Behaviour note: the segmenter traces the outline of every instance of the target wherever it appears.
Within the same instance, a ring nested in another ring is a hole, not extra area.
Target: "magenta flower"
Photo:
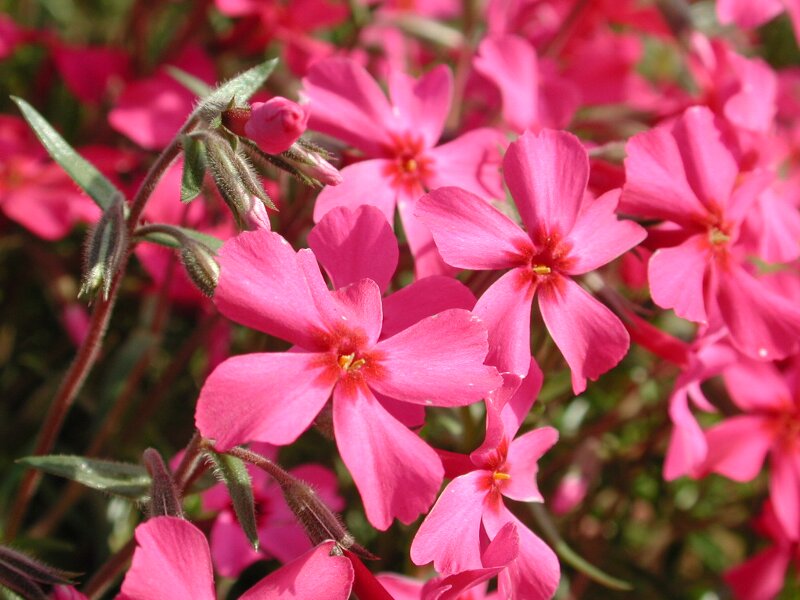
[[[584,390],[587,378],[594,379],[617,364],[629,347],[628,333],[615,315],[586,292],[571,278],[602,266],[637,244],[646,236],[644,230],[634,222],[616,220],[615,212],[619,192],[612,191],[595,200],[585,197],[589,167],[587,153],[576,137],[564,132],[545,130],[538,134],[526,133],[509,146],[503,164],[506,181],[527,231],[482,200],[460,188],[436,189],[418,202],[417,216],[430,228],[440,252],[448,264],[465,269],[510,269],[483,294],[474,310],[488,325],[490,333],[490,352],[488,362],[500,370],[525,376],[530,364],[530,320],[532,299],[538,290],[539,305],[544,322],[572,370],[572,384],[576,393]]]
[[[446,272],[428,231],[413,215],[415,202],[426,190],[448,185],[458,185],[485,198],[501,193],[496,169],[489,168],[504,140],[498,131],[486,129],[473,130],[444,145],[437,146],[450,108],[452,93],[452,75],[446,66],[437,67],[417,80],[396,71],[389,78],[390,102],[372,77],[352,60],[328,59],[315,63],[303,81],[305,93],[310,100],[310,127],[343,140],[362,152],[369,159],[342,169],[343,183],[333,188],[323,189],[317,200],[314,216],[317,221],[333,207],[372,204],[381,210],[389,223],[393,223],[396,206],[414,258],[418,277]]]
[[[200,530],[188,521],[173,517],[155,517],[137,527],[135,533],[137,545],[132,564],[124,580],[117,600],[163,600],[166,591],[172,600],[216,600],[216,595],[210,551],[205,537]],[[330,555],[334,541],[322,543],[291,562],[270,574],[240,597],[245,600],[345,600],[349,597],[353,581],[353,569],[347,557]]]
[[[678,315],[691,321],[707,324],[713,318],[722,318],[737,349],[754,358],[777,359],[795,352],[800,345],[800,309],[791,301],[769,290],[752,275],[746,263],[745,250],[739,242],[741,226],[746,214],[771,179],[760,170],[741,177],[736,161],[721,140],[711,112],[702,106],[688,109],[673,125],[662,126],[633,137],[626,146],[627,156],[625,162],[627,179],[620,205],[624,212],[645,218],[658,218],[668,222],[675,245],[657,250],[649,261],[649,281],[654,302],[664,308],[672,308]]]
[[[236,356],[225,361],[209,376],[200,394],[196,415],[197,426],[205,437],[213,438],[221,450],[252,440],[280,445],[291,443],[308,427],[333,394],[333,419],[338,448],[361,494],[370,523],[385,530],[395,516],[408,524],[431,505],[442,478],[442,465],[433,450],[386,411],[374,394],[415,405],[462,406],[479,400],[501,383],[495,369],[482,364],[488,350],[486,327],[466,310],[453,309],[431,316],[381,340],[383,314],[380,288],[369,278],[332,292],[327,290],[311,249],[295,253],[283,238],[269,231],[246,232],[226,243],[218,253],[221,272],[214,300],[221,313],[241,323],[289,341],[296,346],[289,352]]]
[[[558,561],[552,550],[505,507],[503,497],[526,502],[543,502],[535,480],[538,459],[556,442],[559,433],[551,427],[539,428],[514,439],[519,422],[509,409],[503,410],[493,401],[487,401],[487,433],[483,445],[471,454],[472,470],[453,479],[444,490],[418,530],[411,547],[411,557],[415,564],[421,565],[433,561],[438,572],[449,575],[490,567],[482,553],[484,539],[496,540],[505,526],[513,524],[518,535],[518,555],[500,575],[499,586],[501,597],[531,600],[551,598],[558,584],[560,571]],[[533,399],[542,379],[529,377],[517,393]]]

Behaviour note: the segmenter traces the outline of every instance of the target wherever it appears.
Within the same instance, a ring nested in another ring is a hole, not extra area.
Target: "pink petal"
[[[391,595],[394,600],[420,600],[422,588],[425,582],[405,576],[392,573],[380,573],[376,577],[382,585]]]
[[[504,429],[512,439],[517,433],[539,394],[543,383],[543,374],[535,360],[531,359],[530,365],[527,375],[523,378],[511,397],[501,409],[501,418],[503,422]],[[508,374],[503,373],[504,384]]]
[[[516,527],[513,523],[507,523],[489,544],[482,556],[482,562],[485,568],[465,570],[446,577],[436,578],[427,582],[422,591],[422,600],[457,600],[465,598],[464,592],[494,577],[513,560],[517,557],[519,550],[519,537]],[[476,590],[478,597],[485,597],[485,586],[482,586],[484,594],[480,590]],[[466,597],[474,598],[474,594],[470,594]]]
[[[740,266],[730,261],[726,269],[719,272],[718,300],[720,312],[736,348],[751,357],[760,360],[778,360],[795,353],[800,345],[800,309],[795,302],[768,289]]]
[[[488,349],[486,328],[479,319],[466,310],[451,309],[444,312],[428,317],[391,338],[383,340],[375,346],[375,351],[382,356],[380,375],[369,381],[369,385],[381,394],[404,401],[437,406],[463,406],[479,400],[503,382],[494,368],[483,364]]]
[[[777,520],[782,527],[786,537],[792,540],[797,540],[800,536],[800,457],[795,449],[775,449],[771,452],[769,488],[770,497]]]
[[[245,232],[226,242],[220,250],[218,256],[221,272],[213,301],[223,315],[246,326],[266,332],[306,348],[315,348],[319,344],[315,331],[325,330],[325,325],[315,305],[303,270],[298,262],[297,255],[285,239],[273,232],[260,230],[251,232]]]
[[[684,386],[675,391],[670,399],[669,412],[673,425],[664,465],[663,474],[665,480],[671,481],[681,476],[686,475],[694,477],[702,475],[702,466],[706,458],[708,447],[705,435],[703,431],[689,408],[687,391]]]
[[[572,246],[569,256],[574,261],[568,272],[572,274],[582,274],[600,267],[615,259],[644,240],[648,234],[641,226],[631,221],[621,221],[616,218],[615,210],[619,201],[620,190],[611,190],[595,200],[585,200],[574,227],[564,241]]]
[[[125,577],[119,598],[123,600],[160,600],[164,598],[164,590],[169,590],[170,597],[176,600],[215,600],[216,594],[214,584],[210,551],[205,537],[200,530],[188,521],[172,517],[155,517],[136,527],[135,535],[137,544],[132,565]]]
[[[397,241],[388,222],[381,211],[369,205],[363,205],[353,210],[346,207],[337,207],[328,212],[308,234],[308,244],[329,275],[335,287],[339,288],[366,278],[374,279],[383,293],[388,286],[396,269],[399,253]]]
[[[761,470],[767,453],[773,442],[773,436],[768,430],[764,418],[759,416],[742,415],[731,417],[707,430],[706,437],[708,452],[704,467],[709,472],[714,472],[740,482],[752,480]]]
[[[539,305],[545,325],[564,356],[572,372],[572,386],[576,394],[585,390],[587,378],[593,380],[617,365],[629,349],[629,336],[619,318],[571,279],[559,276],[558,280],[540,290]]]
[[[327,401],[339,375],[332,369],[329,355],[296,352],[251,354],[232,357],[220,364],[207,379],[199,395],[195,418],[196,424],[204,437],[216,440],[216,448],[223,451],[236,445],[252,441],[262,441],[277,445],[290,444],[308,427]]]
[[[373,206],[382,212],[388,223],[393,224],[397,196],[397,192],[391,184],[390,178],[385,174],[392,162],[382,159],[364,161],[350,165],[340,171],[343,180],[338,186],[325,186],[318,196],[314,208],[314,221],[319,222],[326,213],[339,206],[354,208],[363,205],[369,205]]]
[[[706,107],[690,107],[673,126],[672,132],[681,155],[687,180],[697,198],[711,210],[717,207],[724,207],[733,189],[739,171],[738,166],[731,152],[721,141],[719,131],[714,124],[714,114]]]
[[[421,188],[416,190],[400,190],[398,196],[398,210],[403,229],[410,251],[414,258],[415,274],[418,279],[430,276],[454,274],[455,270],[444,262],[438,251],[431,233],[427,226],[415,216],[416,201],[423,193]]]
[[[532,250],[531,240],[515,223],[485,201],[465,190],[455,187],[438,188],[424,196],[417,202],[416,215],[429,229],[444,260],[449,264],[460,268],[482,270],[505,269],[520,263],[525,250]]]
[[[441,276],[432,276],[419,279],[384,298],[383,303],[383,315],[384,321],[381,335],[385,338],[390,337],[425,318],[452,308],[458,308],[472,310],[475,305],[476,300],[470,289],[457,280],[449,277]]]
[[[509,447],[506,465],[510,479],[505,482],[501,490],[503,495],[512,499],[525,502],[544,502],[536,482],[536,475],[538,471],[538,461],[545,452],[555,444],[558,439],[558,431],[551,427],[542,427],[533,430],[512,441]]]
[[[359,332],[365,336],[365,345],[370,346],[376,343],[381,332],[382,320],[382,307],[381,294],[377,284],[372,279],[363,279],[358,282],[330,293],[340,308],[339,323],[350,331]]]
[[[724,106],[724,116],[739,127],[753,131],[767,133],[772,125],[776,110],[776,96],[778,84],[776,73],[763,61],[759,59],[748,59],[734,53],[730,53],[729,58],[732,68],[737,74],[741,82],[740,89],[728,99]]]
[[[565,236],[570,232],[577,218],[588,181],[589,167],[588,155],[580,141],[570,133],[545,129],[538,134],[526,132],[510,145],[503,161],[503,168],[506,182],[528,232],[533,236],[557,232]]]
[[[503,119],[518,133],[530,128],[535,128],[541,125],[538,108],[539,86],[539,72],[536,51],[528,41],[515,35],[498,35],[485,38],[480,45],[474,63],[475,70],[492,82],[501,91]]]
[[[790,410],[794,407],[793,394],[786,379],[777,368],[774,363],[767,363],[744,359],[740,359],[724,371],[724,380],[727,391],[736,405],[745,412]]]
[[[491,285],[481,297],[475,307],[474,313],[482,319],[489,331],[489,351],[486,362],[497,367],[498,371],[526,376],[531,363],[530,340],[530,322],[532,301],[535,289],[526,273],[521,269],[512,269]]]
[[[626,181],[620,201],[619,210],[624,213],[647,218],[656,218],[683,224],[689,224],[695,219],[701,219],[706,213],[706,208],[698,199],[689,184],[684,168],[683,157],[677,142],[668,126],[659,126],[631,138],[626,145],[625,171]],[[723,203],[727,198],[719,200]]]
[[[773,546],[757,554],[745,562],[724,573],[724,580],[730,587],[738,600],[774,600],[783,588],[791,557],[791,553],[784,548]]]
[[[449,67],[440,64],[417,80],[396,70],[391,70],[389,78],[389,89],[391,101],[402,124],[401,128],[421,134],[426,148],[432,148],[439,140],[451,105],[453,88],[453,77]]]
[[[782,12],[785,8],[780,0],[761,0],[757,3],[750,0],[717,0],[717,13],[720,23],[728,25],[734,23],[744,28],[752,28],[757,27],[770,20]]]
[[[484,513],[483,523],[490,538],[495,538],[508,522],[515,524],[519,537],[519,555],[499,576],[499,593],[502,598],[518,598],[528,600],[551,600],[560,580],[560,568],[558,560],[553,550],[531,531],[503,506],[498,512],[488,511]]]
[[[385,396],[374,391],[375,397],[391,416],[408,428],[414,430],[418,430],[424,425],[426,416],[426,411],[424,406],[400,401]]]
[[[410,553],[412,561],[419,566],[433,561],[435,569],[442,574],[449,574],[482,567],[480,547],[480,531],[484,500],[487,494],[486,480],[491,478],[491,473],[482,470],[474,471],[454,479],[446,487],[421,525],[412,543]]]
[[[711,256],[709,245],[705,233],[691,237],[678,246],[658,249],[651,258],[648,265],[648,277],[653,301],[662,308],[672,308],[677,315],[691,321],[704,323],[708,320],[704,298],[704,279]]]
[[[364,68],[351,60],[342,58],[331,58],[318,61],[312,65],[303,81],[304,94],[310,99],[311,117],[309,123],[310,128],[340,139],[363,151],[369,157],[379,157],[392,143],[388,132],[394,128],[396,120],[388,101],[377,83]]]
[[[347,557],[330,554],[335,542],[328,541],[322,543],[298,558],[270,574],[241,596],[241,600],[347,600],[350,596],[353,580],[353,568]]]
[[[110,83],[115,82],[120,83],[127,79],[130,68],[130,62],[126,53],[110,47],[96,46],[77,46],[57,45],[53,50],[53,56],[56,66],[68,88],[80,101],[88,103],[98,103],[103,99]]]
[[[226,577],[236,577],[249,565],[265,557],[257,551],[253,549],[237,519],[231,511],[225,510],[220,513],[215,520],[211,530],[210,537],[211,542],[210,546],[214,564],[219,575]]]
[[[427,151],[425,155],[433,159],[433,172],[426,183],[428,189],[451,186],[457,186],[483,198],[502,198],[504,194],[499,168],[502,159],[501,152],[507,145],[507,141],[500,131],[487,128],[479,128],[467,132],[447,143]]]
[[[342,459],[350,472],[362,498],[368,520],[377,529],[386,530],[395,518],[406,524],[411,523],[433,503],[443,477],[443,469],[437,454],[423,440],[396,421],[380,405],[369,390],[361,386],[352,386],[345,390],[344,386],[338,386],[334,392],[333,417],[337,443]]]
[[[800,257],[800,213],[787,196],[778,192],[773,187],[762,193],[754,209],[748,216],[748,220],[755,218],[758,224],[756,236],[758,247],[758,255],[767,262],[773,262],[784,263],[793,261]]]

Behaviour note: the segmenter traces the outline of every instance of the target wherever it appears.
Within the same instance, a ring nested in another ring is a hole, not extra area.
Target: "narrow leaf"
[[[224,241],[215,237],[192,229],[175,226],[169,226],[178,230],[184,235],[205,245],[213,251],[217,251],[222,245]],[[137,237],[144,240],[164,246],[172,248],[181,248],[181,245],[175,237],[163,231],[148,231],[144,234],[136,233]]]
[[[144,500],[149,494],[151,483],[151,479],[144,467],[136,464],[122,463],[71,455],[50,455],[46,456],[32,456],[19,459],[17,462],[44,472],[72,480],[91,488],[138,501]]]
[[[238,458],[225,454],[219,454],[209,449],[208,453],[215,465],[215,475],[227,486],[238,521],[251,544],[257,551],[259,543],[255,514],[255,504],[252,489],[252,483],[244,462]]]
[[[187,203],[196,198],[201,192],[206,168],[205,151],[205,147],[202,140],[192,136],[184,136],[182,140],[184,155],[184,161],[181,186],[181,201]]]
[[[220,112],[235,98],[237,102],[246,102],[267,80],[277,65],[278,59],[276,58],[264,62],[234,77],[221,85],[201,100],[194,112],[196,114],[210,110]]]
[[[45,119],[42,115],[23,99],[11,95],[12,100],[18,105],[24,117],[52,158],[66,171],[79,187],[83,190],[104,210],[111,206],[116,199],[124,199],[122,192],[90,163],[77,153]]]
[[[210,94],[213,90],[213,88],[200,79],[189,73],[177,67],[167,64],[166,69],[169,75],[190,91],[200,98],[202,98]]]

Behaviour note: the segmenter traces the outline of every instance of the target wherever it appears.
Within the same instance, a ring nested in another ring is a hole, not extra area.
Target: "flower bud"
[[[212,298],[219,279],[220,267],[216,260],[214,252],[204,244],[186,237],[181,242],[181,255],[182,261],[191,280],[205,296]]]
[[[108,298],[112,281],[123,261],[127,248],[127,232],[125,220],[125,206],[122,200],[118,199],[105,210],[99,221],[88,236],[85,251],[85,260],[84,273],[79,295],[93,298],[101,291],[104,300]]]
[[[321,155],[319,150],[307,146],[301,143],[297,143],[292,146],[290,150],[282,155],[293,167],[297,168],[300,172],[324,185],[336,186],[343,182],[343,178],[338,169],[331,164]]]
[[[168,516],[183,518],[183,511],[179,493],[171,473],[158,452],[152,448],[147,448],[143,454],[143,461],[152,479],[151,496],[149,507],[149,517]]]
[[[244,128],[246,135],[258,144],[263,151],[272,154],[278,154],[289,149],[306,130],[309,114],[308,109],[292,101],[282,97],[276,97],[264,103],[257,102],[252,105],[252,113]]]
[[[215,182],[224,200],[230,209],[240,229],[269,229],[269,221],[264,207],[276,208],[264,189],[257,174],[247,158],[233,149],[226,139],[217,135],[210,135],[206,138],[207,156],[209,167]]]
[[[73,575],[51,567],[16,550],[0,545],[0,586],[7,588],[23,597],[33,600],[49,600],[44,588],[48,586],[70,583],[69,578]]]

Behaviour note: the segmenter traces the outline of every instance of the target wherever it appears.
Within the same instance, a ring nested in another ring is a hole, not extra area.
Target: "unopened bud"
[[[56,569],[18,551],[0,545],[0,585],[11,590],[26,599],[39,600],[49,600],[42,586],[49,586],[70,583],[69,578],[73,575]]]
[[[230,209],[240,229],[248,229],[269,228],[265,212],[262,208],[257,206],[260,202],[267,207],[275,209],[274,205],[264,189],[254,169],[246,157],[235,151],[224,137],[212,134],[207,137],[207,157],[212,175],[223,198]]]
[[[282,155],[288,162],[302,173],[321,184],[333,186],[339,185],[343,180],[342,176],[338,169],[328,162],[322,155],[320,150],[301,142],[293,144],[290,150]]]
[[[158,452],[152,448],[147,448],[143,454],[143,461],[152,479],[151,496],[149,506],[149,517],[168,516],[183,518],[183,511],[180,496],[171,473]]]
[[[244,128],[247,137],[255,141],[264,152],[271,154],[279,154],[289,149],[306,130],[309,117],[309,109],[283,97],[276,97],[264,103],[258,102],[252,104],[252,113]]]
[[[127,231],[125,221],[125,208],[123,200],[117,199],[103,213],[100,219],[88,236],[85,248],[85,262],[83,278],[79,292],[79,296],[93,298],[100,292],[105,301],[108,297],[112,281],[123,261],[127,248]]]
[[[219,279],[220,267],[216,260],[214,252],[204,244],[186,237],[182,240],[181,249],[181,255],[182,261],[191,280],[205,296],[212,298]]]

